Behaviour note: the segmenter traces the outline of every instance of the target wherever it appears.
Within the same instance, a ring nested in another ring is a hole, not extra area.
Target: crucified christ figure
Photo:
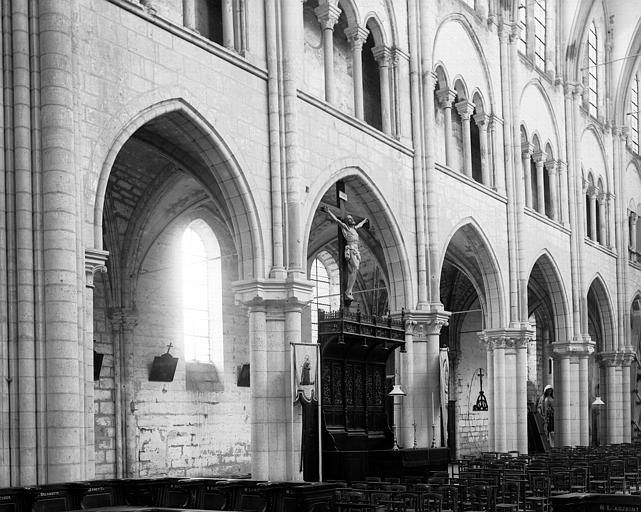
[[[356,231],[368,222],[367,218],[356,224],[352,216],[347,214],[346,223],[339,219],[329,208],[325,207],[323,209],[330,217],[330,218],[340,226],[345,242],[345,258],[347,262],[347,279],[345,292],[345,298],[350,301],[354,301],[353,294],[353,289],[360,264],[361,258],[359,247],[359,233]]]

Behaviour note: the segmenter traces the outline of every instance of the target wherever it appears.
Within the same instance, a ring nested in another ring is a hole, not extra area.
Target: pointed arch
[[[491,78],[492,76],[482,44],[478,37],[476,31],[472,26],[466,16],[460,13],[450,13],[441,20],[436,29],[434,36],[432,50],[432,61],[437,62],[441,59],[436,53],[438,49],[438,42],[441,31],[450,23],[455,23],[461,26],[464,31],[469,38],[474,49],[478,56],[479,62],[483,76],[483,81],[487,88],[488,100],[486,107],[488,112],[495,112],[495,100],[494,85]]]
[[[466,275],[476,290],[484,317],[486,329],[498,328],[504,325],[507,320],[503,282],[497,257],[493,248],[483,230],[475,219],[469,217],[462,220],[454,227],[449,236],[445,238],[446,242],[443,247],[441,265],[437,271],[442,274],[445,261],[448,260]]]
[[[94,243],[98,249],[102,247],[102,234],[104,201],[110,174],[117,156],[124,145],[138,130],[148,123],[162,118],[177,131],[188,136],[202,161],[196,177],[210,193],[220,189],[225,200],[226,217],[231,222],[239,255],[242,255],[239,266],[242,271],[240,277],[244,279],[263,276],[265,271],[265,259],[257,208],[241,167],[233,152],[213,126],[194,108],[182,98],[172,98],[150,105],[130,118],[121,128],[114,138],[103,162],[96,189],[93,220],[94,224]]]
[[[519,99],[520,111],[524,112],[522,106],[526,103],[530,103],[530,99],[526,98],[532,88],[539,94],[539,98],[543,100],[550,125],[549,127],[538,124],[535,126],[540,130],[547,128],[551,129],[552,133],[548,133],[545,129],[545,139],[550,139],[552,147],[556,153],[560,154],[560,150],[563,145],[559,123],[555,114],[555,110],[549,95],[539,78],[534,78],[527,82],[523,88]],[[535,119],[528,119],[522,121],[533,123]],[[532,104],[537,105],[537,101],[532,102]]]
[[[384,175],[383,171],[369,173],[360,168],[360,162],[346,159],[332,163],[324,172],[320,173],[317,180],[311,185],[309,198],[313,198],[308,203],[309,208],[304,233],[304,248],[303,261],[308,261],[308,253],[312,253],[321,247],[326,240],[320,240],[315,247],[308,247],[312,232],[318,227],[317,213],[323,197],[332,185],[341,180],[347,182],[361,202],[359,206],[364,215],[368,217],[376,233],[372,236],[363,231],[363,241],[370,246],[380,247],[380,251],[374,250],[373,256],[386,274],[384,278],[389,288],[390,309],[396,311],[412,303],[412,298],[416,296],[410,265],[410,259],[406,248],[408,246],[398,221],[393,214],[392,209],[377,185],[373,181],[370,176],[375,175]]]
[[[554,340],[558,341],[571,339],[567,291],[562,278],[562,274],[554,258],[548,249],[543,249],[534,260],[528,272],[528,288],[532,284],[538,291],[547,295],[547,297],[539,297],[545,302],[545,306],[548,310],[554,326]],[[528,302],[530,298],[530,294],[528,290]]]
[[[394,44],[388,38],[385,31],[383,23],[376,12],[370,12],[366,14],[363,25],[368,28],[374,40],[375,46],[388,46],[390,47]]]
[[[616,350],[617,329],[611,297],[604,280],[598,272],[593,278],[588,289],[588,319],[589,329],[599,329],[599,333],[600,339],[592,340],[597,342],[597,350],[603,352]]]

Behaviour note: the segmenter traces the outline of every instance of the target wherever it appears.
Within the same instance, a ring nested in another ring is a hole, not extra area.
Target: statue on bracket
[[[340,219],[326,206],[322,206],[321,210],[326,212],[333,221],[338,224],[341,229],[345,244],[344,255],[347,265],[347,275],[346,286],[344,292],[345,301],[349,304],[354,300],[353,293],[353,287],[355,283],[361,260],[358,229],[369,223],[369,219],[365,218],[357,224],[351,215],[347,215],[345,222]]]

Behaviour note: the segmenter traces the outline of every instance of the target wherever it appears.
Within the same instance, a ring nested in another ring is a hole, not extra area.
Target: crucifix
[[[361,227],[369,225],[369,221],[366,217],[357,223],[352,216],[346,213],[345,206],[347,199],[344,182],[341,180],[336,183],[336,200],[340,213],[340,218],[326,205],[321,206],[321,210],[326,212],[329,216],[338,226],[339,255],[340,263],[339,262],[341,289],[340,300],[341,308],[344,306],[349,308],[354,299],[353,294],[353,287],[355,283],[360,264],[361,258],[359,247],[359,236],[358,231]]]

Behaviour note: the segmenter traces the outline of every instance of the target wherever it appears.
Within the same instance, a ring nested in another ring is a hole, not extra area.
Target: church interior
[[[2,76],[3,177],[0,189],[0,512],[239,510],[271,512],[364,512],[641,510],[641,152],[640,147],[641,7],[633,0],[0,0]]]

